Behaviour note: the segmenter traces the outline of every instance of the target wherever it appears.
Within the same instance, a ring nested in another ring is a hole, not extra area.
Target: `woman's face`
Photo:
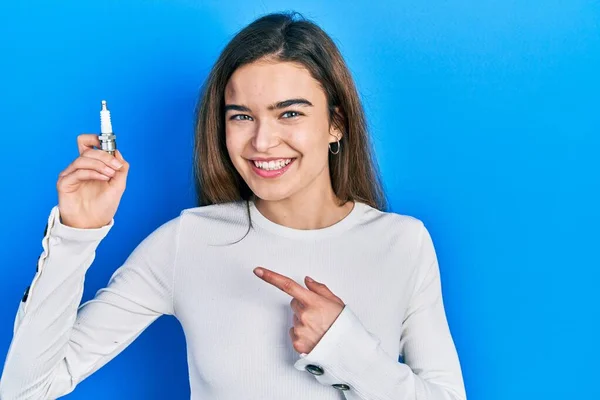
[[[260,60],[238,68],[232,75],[225,89],[225,120],[227,149],[234,166],[257,197],[269,201],[277,201],[287,199],[301,192],[323,195],[332,191],[328,165],[328,145],[341,137],[339,132],[330,126],[326,95],[320,85],[301,64]]]

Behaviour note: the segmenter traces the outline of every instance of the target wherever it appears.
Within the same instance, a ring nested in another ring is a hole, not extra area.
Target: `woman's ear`
[[[332,123],[330,127],[329,133],[330,137],[329,143],[334,143],[342,139],[343,135],[342,131],[338,128],[336,124]]]
[[[329,134],[334,137],[330,143],[335,142],[342,139],[343,135],[344,123],[344,117],[339,107],[335,106],[331,111],[331,117],[330,130]]]

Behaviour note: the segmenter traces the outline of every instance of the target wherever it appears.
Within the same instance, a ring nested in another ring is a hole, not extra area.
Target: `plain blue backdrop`
[[[0,165],[3,223],[0,234],[0,359],[3,363],[12,335],[13,318],[24,290],[33,277],[48,213],[57,201],[55,186],[58,174],[77,156],[76,137],[81,132],[98,132],[100,100],[108,100],[119,147],[132,166],[127,189],[116,217],[116,225],[98,248],[96,261],[87,275],[84,300],[90,299],[146,235],[184,208],[196,206],[191,170],[194,108],[200,86],[222,48],[240,28],[266,12],[295,9],[321,25],[338,44],[356,79],[367,113],[392,210],[422,219],[429,227],[438,251],[447,316],[459,353],[470,400],[570,399],[599,398],[598,310],[600,194],[599,128],[600,124],[600,4],[596,1],[375,1],[337,2],[305,1],[298,5],[281,1],[64,1],[4,2],[0,9],[0,110],[2,133]],[[120,355],[77,387],[70,399],[187,398],[189,394],[184,335],[175,318],[161,317]]]

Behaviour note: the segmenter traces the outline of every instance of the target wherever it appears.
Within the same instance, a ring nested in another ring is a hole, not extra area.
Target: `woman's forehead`
[[[300,64],[291,62],[273,62],[259,61],[239,67],[232,75],[225,89],[225,96],[226,102],[231,103],[260,106],[264,106],[292,98],[307,98],[313,103],[324,99],[324,94],[318,81],[314,79],[308,70]]]

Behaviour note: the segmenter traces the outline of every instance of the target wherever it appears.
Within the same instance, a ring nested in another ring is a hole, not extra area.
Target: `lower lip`
[[[249,162],[254,172],[258,175],[263,178],[275,178],[280,176],[286,172],[294,162],[295,160],[296,159],[292,159],[292,161],[288,164],[282,168],[277,170],[267,170],[261,169],[257,167],[256,166],[253,161],[250,160]]]

